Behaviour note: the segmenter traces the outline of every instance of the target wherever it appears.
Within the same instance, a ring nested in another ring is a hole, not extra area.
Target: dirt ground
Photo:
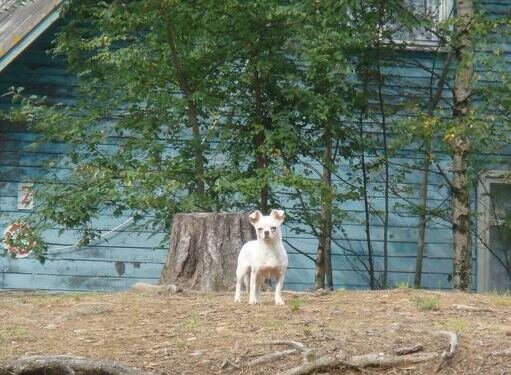
[[[443,352],[449,345],[449,338],[435,335],[435,331],[444,330],[458,333],[459,347],[453,358],[440,370],[440,374],[511,374],[511,296],[496,294],[469,294],[450,292],[430,292],[407,289],[382,291],[342,291],[320,294],[284,294],[286,306],[274,306],[271,293],[264,293],[262,305],[249,306],[245,296],[242,304],[234,304],[232,294],[202,294],[187,292],[176,294],[148,294],[129,292],[106,294],[52,294],[21,292],[0,292],[0,361],[32,355],[65,354],[100,360],[118,360],[134,367],[160,374],[278,374],[298,365],[303,361],[301,354],[291,354],[261,365],[247,366],[249,362],[265,354],[291,348],[284,346],[266,344],[275,340],[295,340],[314,350],[316,356],[331,355],[350,360],[352,356],[373,353],[393,354],[396,349],[421,344],[424,352]],[[435,359],[422,364],[410,364],[383,369],[374,368],[363,370],[369,373],[404,374],[433,374],[439,361]],[[359,373],[342,368],[325,373]]]

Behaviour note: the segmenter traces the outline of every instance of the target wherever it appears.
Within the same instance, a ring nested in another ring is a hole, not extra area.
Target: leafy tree
[[[455,163],[452,180],[443,172],[451,188],[456,258],[455,287],[466,289],[470,243],[469,177],[477,174],[477,152],[502,144],[506,121],[504,97],[507,89],[500,85],[499,112],[481,87],[474,90],[472,39],[492,28],[488,22],[479,22],[467,0],[460,5],[453,33],[450,24],[436,25],[428,15],[417,15],[401,1],[365,0],[279,2],[272,0],[243,1],[183,0],[73,1],[66,4],[64,24],[55,44],[54,53],[67,59],[69,69],[77,75],[77,94],[71,106],[26,96],[19,89],[11,92],[20,105],[9,114],[13,121],[26,121],[42,135],[41,142],[62,142],[74,146],[66,161],[71,173],[51,180],[51,188],[40,191],[40,217],[70,228],[82,227],[85,243],[96,235],[90,221],[105,209],[118,216],[128,212],[136,218],[152,218],[152,224],[160,229],[168,228],[174,212],[259,208],[267,212],[270,207],[288,205],[291,228],[297,232],[306,231],[319,240],[315,258],[307,255],[316,265],[315,288],[333,288],[332,244],[357,257],[368,277],[370,288],[388,287],[391,198],[402,175],[392,173],[392,158],[399,154],[395,145],[423,142],[421,202],[414,212],[419,218],[417,276],[420,272],[428,215],[437,214],[427,209],[428,179],[436,148],[452,152]],[[431,76],[427,105],[416,105],[418,95],[404,93],[401,102],[392,98],[392,71],[411,63],[406,43],[397,43],[396,37],[420,27],[436,33],[447,52],[441,72],[422,66]],[[367,252],[358,252],[340,245],[346,213],[341,207],[345,201],[363,199]],[[373,215],[378,217],[384,230],[381,268],[371,235]],[[445,117],[445,88],[451,86],[450,68],[457,59],[452,118]],[[371,189],[383,192],[384,210],[376,210],[370,204]],[[477,112],[469,104],[474,92],[479,96]],[[405,113],[407,121],[398,120]]]
[[[70,105],[23,98],[19,110],[12,114],[14,118],[28,120],[33,129],[43,134],[42,142],[63,142],[74,146],[67,162],[72,171],[70,175],[42,193],[40,212],[44,218],[71,227],[81,226],[89,236],[94,236],[88,226],[92,218],[105,208],[117,215],[130,210],[136,218],[155,214],[153,224],[167,227],[174,212],[220,208],[228,198],[216,195],[214,187],[222,166],[208,162],[214,153],[210,141],[213,135],[208,126],[221,100],[216,94],[219,83],[219,70],[226,57],[226,43],[221,36],[228,24],[217,21],[225,18],[224,7],[213,1],[140,1],[122,2],[72,1],[67,4],[64,14],[67,21],[58,35],[54,53],[66,57],[69,69],[78,76],[76,101]]]

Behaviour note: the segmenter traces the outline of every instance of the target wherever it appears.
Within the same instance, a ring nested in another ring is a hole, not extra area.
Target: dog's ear
[[[271,217],[281,223],[283,222],[285,217],[285,213],[284,210],[272,210],[270,214]]]
[[[258,222],[262,215],[262,213],[258,210],[255,211],[249,215],[249,220],[252,225],[254,225]]]

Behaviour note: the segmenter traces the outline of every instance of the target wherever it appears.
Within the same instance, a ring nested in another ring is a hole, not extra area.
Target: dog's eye
[[[270,228],[272,229],[270,230],[275,231],[277,228],[275,226]]]
[[[257,229],[259,232],[263,231],[263,228],[259,228]]]

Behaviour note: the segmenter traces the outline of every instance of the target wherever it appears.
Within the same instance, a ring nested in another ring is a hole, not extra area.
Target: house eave
[[[62,0],[42,0],[43,6],[40,10],[41,14],[34,24],[29,26],[28,30],[10,30],[4,34],[0,40],[0,73],[14,60],[59,18],[60,12],[59,6],[62,2]]]

